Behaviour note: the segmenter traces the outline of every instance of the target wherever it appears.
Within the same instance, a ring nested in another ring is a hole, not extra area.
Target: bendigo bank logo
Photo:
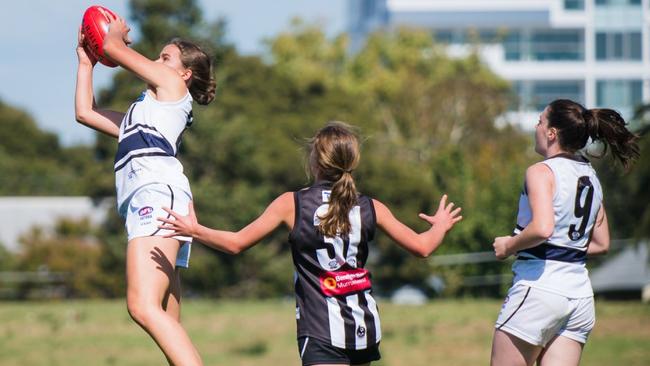
[[[320,275],[320,279],[321,291],[327,296],[333,296],[344,295],[372,288],[368,271],[362,268],[345,271],[325,272]]]
[[[323,279],[323,287],[328,290],[332,291],[336,289],[336,281],[334,277],[329,276]]]

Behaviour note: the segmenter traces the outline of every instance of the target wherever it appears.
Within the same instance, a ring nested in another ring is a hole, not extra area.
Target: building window
[[[641,5],[641,0],[596,0],[595,2],[596,6],[637,6]],[[564,0],[566,1],[564,2],[568,1],[570,0]]]
[[[596,91],[597,107],[610,108],[617,110],[626,118],[631,117],[634,111],[642,102],[642,80],[598,80],[596,83]]]
[[[513,89],[518,98],[518,105],[513,109],[541,111],[552,101],[558,99],[569,99],[584,104],[584,80],[520,80],[513,82]]]
[[[627,33],[617,32],[598,32],[596,35],[596,60],[610,60],[614,61],[619,60],[641,60],[642,58],[641,51],[642,45],[640,32],[631,32]]]
[[[559,30],[548,29],[546,30],[534,30],[530,32],[524,32],[516,30],[509,32],[505,38],[504,43],[505,59],[509,61],[520,61],[524,60],[545,61],[559,61],[563,60],[576,61],[584,60],[584,30]]]
[[[584,10],[585,3],[584,0],[564,0],[564,8],[567,10]]]

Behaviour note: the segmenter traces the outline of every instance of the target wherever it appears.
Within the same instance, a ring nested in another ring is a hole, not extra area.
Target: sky
[[[77,0],[12,0],[4,3],[0,16],[0,98],[6,104],[27,111],[42,129],[56,133],[63,145],[89,144],[94,141],[94,132],[74,121],[74,93],[77,63],[76,52],[77,32],[83,13],[89,5],[103,5],[128,19],[128,0],[107,0],[99,1]],[[314,1],[308,0],[197,0],[204,13],[204,19],[211,21],[223,17],[228,21],[227,38],[242,54],[260,54],[264,52],[263,39],[271,37],[288,28],[291,19],[297,15],[308,22],[320,24],[329,36],[333,36],[345,30],[347,20],[345,0]],[[109,85],[115,70],[98,64],[94,73],[94,86],[95,92]]]

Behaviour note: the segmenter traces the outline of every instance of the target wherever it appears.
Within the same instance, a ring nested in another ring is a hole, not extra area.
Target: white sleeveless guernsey
[[[118,209],[121,213],[129,199],[137,189],[151,183],[162,183],[176,186],[191,195],[189,182],[183,172],[183,166],[176,157],[182,133],[192,122],[192,98],[189,92],[180,100],[173,102],[163,102],[155,100],[146,89],[135,102],[130,106],[121,123],[118,142],[118,148],[115,158],[114,168],[116,176],[116,184]]]
[[[519,251],[512,268],[515,276],[512,284],[524,284],[573,298],[594,296],[585,264],[587,247],[596,221],[597,214],[602,204],[602,188],[594,170],[587,160],[579,156],[560,155],[543,161],[553,172],[555,183],[553,203],[555,225],[552,235],[543,243],[535,247]],[[517,224],[514,234],[518,234],[530,223],[532,216],[527,193],[526,184],[520,196]]]

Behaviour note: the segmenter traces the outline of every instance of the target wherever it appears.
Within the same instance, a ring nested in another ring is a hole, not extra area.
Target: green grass
[[[66,301],[62,302],[0,302],[0,362],[3,366],[20,365],[166,365],[165,359],[152,340],[129,319],[123,301]],[[490,300],[445,300],[432,302],[424,306],[400,306],[379,302],[384,336],[381,347],[383,359],[374,366],[462,365],[486,365],[489,361],[493,324],[501,302]],[[186,301],[183,306],[183,323],[203,357],[205,365],[281,365],[285,366],[299,365],[295,334],[294,306],[292,301]],[[597,323],[583,354],[583,365],[650,365],[650,306],[634,302],[601,302],[597,303]]]

